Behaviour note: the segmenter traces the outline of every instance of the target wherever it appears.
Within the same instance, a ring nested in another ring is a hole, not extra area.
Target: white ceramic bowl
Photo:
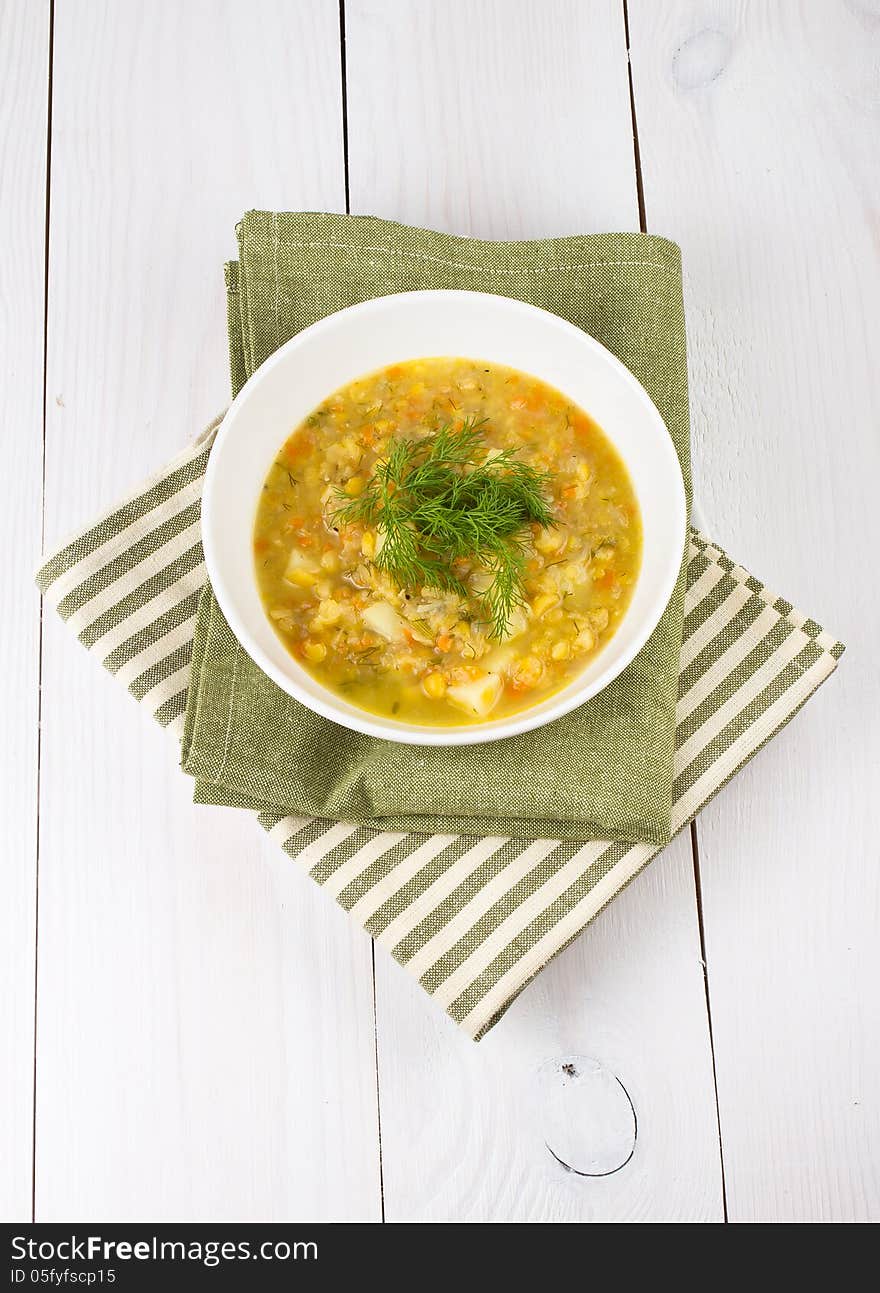
[[[205,478],[202,512],[203,540],[208,571],[219,604],[237,638],[257,665],[291,696],[326,718],[355,730],[403,743],[446,746],[481,743],[520,733],[547,723],[589,700],[621,673],[650,637],[672,593],[682,557],[686,524],[685,495],[680,467],[669,433],[652,401],[632,374],[597,341],[553,314],[506,297],[462,291],[422,291],[379,298],[335,313],[300,333],[266,360],[237,396],[219,428]],[[253,572],[252,535],[258,496],[273,459],[295,426],[330,393],[357,377],[396,362],[426,356],[464,356],[499,363],[534,375],[561,391],[596,420],[617,449],[629,470],[641,509],[644,539],[642,565],[628,611],[613,637],[577,677],[550,698],[511,717],[453,728],[413,725],[375,716],[350,704],[320,684],[286,651],[263,610]]]

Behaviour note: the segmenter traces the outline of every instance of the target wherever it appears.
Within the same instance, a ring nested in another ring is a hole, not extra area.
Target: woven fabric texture
[[[684,599],[684,569],[661,621],[644,650],[615,682],[585,706],[536,731],[485,746],[449,749],[406,747],[348,731],[300,706],[265,676],[235,641],[209,589],[199,619],[199,668],[195,671],[184,750],[184,769],[198,779],[197,797],[303,815],[329,817],[396,830],[511,834],[523,840],[557,836],[581,843],[599,836],[629,842],[662,843],[669,839],[672,803],[673,734]],[[665,417],[690,488],[686,355],[679,250],[667,240],[635,234],[614,234],[517,243],[464,239],[362,217],[250,212],[239,226],[240,262],[227,268],[231,365],[234,391],[276,348],[305,326],[339,308],[385,293],[428,288],[466,288],[516,296],[563,316],[601,341],[637,375]]]

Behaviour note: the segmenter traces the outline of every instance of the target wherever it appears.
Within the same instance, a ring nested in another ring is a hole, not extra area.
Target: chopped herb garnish
[[[374,560],[406,591],[432,585],[466,598],[470,591],[452,569],[454,561],[464,558],[482,567],[492,578],[487,588],[478,594],[495,637],[505,637],[513,611],[523,603],[530,523],[547,527],[556,523],[543,494],[550,477],[518,459],[513,449],[487,455],[479,422],[468,418],[460,428],[447,425],[422,440],[396,440],[386,458],[378,462],[363,494],[344,503],[335,516],[347,522],[359,522],[376,527],[384,539]]]

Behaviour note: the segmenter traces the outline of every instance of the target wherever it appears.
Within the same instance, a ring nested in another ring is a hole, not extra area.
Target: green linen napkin
[[[442,749],[409,747],[353,733],[309,711],[280,690],[246,655],[227,625],[209,588],[199,613],[182,767],[197,779],[196,799],[403,830],[587,841],[596,838],[663,844],[670,837],[673,743],[685,586],[684,567],[662,620],[641,654],[611,686],[578,710],[536,731],[483,746]],[[676,446],[690,498],[690,472],[685,338],[679,249],[665,239],[626,233],[502,244],[459,238],[371,218],[291,213],[249,212],[238,229],[240,261],[227,267],[231,367],[234,392],[276,348],[303,328],[337,309],[383,294],[425,288],[468,288],[519,297],[563,316],[604,343],[641,381],[661,412]]]

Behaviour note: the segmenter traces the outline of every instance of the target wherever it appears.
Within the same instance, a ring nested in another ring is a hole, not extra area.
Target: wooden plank
[[[39,604],[31,573],[40,549],[42,486],[42,426],[46,165],[49,46],[49,4],[14,0],[0,7],[0,158],[0,240],[5,249],[4,288],[0,300],[0,380],[4,394],[0,422],[5,453],[4,505],[0,511],[0,546],[7,556],[0,571],[0,599],[5,611],[0,640],[0,697],[6,753],[0,785],[0,820],[3,824],[3,900],[0,904],[0,1170],[0,1217],[9,1221],[27,1220],[31,1214],[35,919],[37,831]]]
[[[875,662],[880,616],[870,571],[880,540],[876,485],[880,471],[880,380],[874,352],[880,321],[876,211],[880,200],[877,154],[877,22],[868,5],[750,5],[629,0],[630,31],[648,220],[682,244],[686,274],[698,488],[714,534],[765,580],[849,642],[849,653],[828,687],[700,818],[703,894],[728,1200],[732,1220],[849,1221],[880,1217],[880,1022],[876,1008],[880,798],[877,793],[880,686]]]
[[[720,1219],[723,1210],[712,1075],[690,849],[684,838],[634,884],[530,988],[479,1047],[462,1037],[391,960],[377,955],[379,1053],[386,1218],[452,1220]],[[351,208],[484,237],[520,237],[638,226],[624,31],[620,5],[563,3],[390,4],[382,0],[348,0],[346,12]],[[577,1167],[586,1107],[560,1132],[557,1118],[561,1076],[551,1074],[549,1088],[536,1085],[545,1062],[583,1055],[601,1060],[623,1081],[639,1113],[639,1140],[631,1162],[612,1176],[592,1180],[569,1172],[547,1151],[546,1140]]]
[[[410,0],[347,0],[349,173],[352,210],[462,234],[496,238],[557,236],[589,230],[638,229],[622,19],[617,0],[603,0],[586,8],[576,0],[449,0],[412,4]]]
[[[370,944],[243,813],[193,807],[169,737],[151,724],[51,616],[45,640],[36,1173],[38,1219],[375,1219],[380,1209]],[[80,524],[175,452],[228,398],[222,262],[235,252],[234,223],[246,207],[341,207],[344,203],[338,8],[329,2],[233,4],[68,0],[56,10],[49,341],[48,540]]]

